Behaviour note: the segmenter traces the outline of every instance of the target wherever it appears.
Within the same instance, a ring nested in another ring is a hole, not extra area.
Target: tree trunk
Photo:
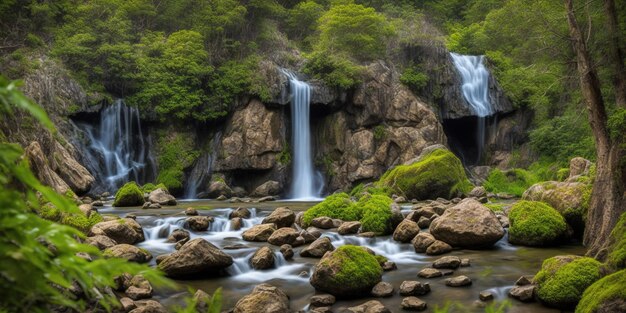
[[[609,44],[608,42],[609,49],[610,65],[612,69],[613,80],[616,104],[622,108],[626,108],[626,69],[624,65],[624,53],[621,47],[619,29],[614,0],[604,0],[604,9],[606,17],[606,21],[607,31],[609,35]]]
[[[571,42],[577,57],[577,66],[580,77],[580,86],[589,114],[589,119],[595,140],[597,152],[596,177],[593,187],[590,206],[588,212],[583,242],[588,248],[588,255],[601,259],[605,259],[608,238],[620,215],[625,211],[624,204],[624,183],[620,166],[620,160],[623,155],[618,143],[612,142],[607,127],[607,115],[600,88],[600,83],[596,72],[592,64],[587,47],[576,20],[572,0],[565,0]]]

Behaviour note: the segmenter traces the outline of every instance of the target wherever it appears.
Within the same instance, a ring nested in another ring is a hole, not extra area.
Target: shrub
[[[361,77],[364,70],[364,67],[357,64],[348,57],[339,53],[322,52],[314,52],[308,55],[307,56],[307,61],[303,69],[303,72],[323,81],[330,86],[344,89],[348,89],[353,87],[361,82]]]
[[[521,201],[513,205],[509,214],[510,225],[509,234],[509,242],[516,244],[520,244],[530,246],[540,246],[554,244],[563,237],[567,229],[567,225],[564,219],[558,211],[543,202],[529,201]]]
[[[609,240],[609,253],[607,259],[607,263],[611,268],[616,269],[622,269],[626,268],[626,213],[623,213],[616,224],[610,235]]]
[[[515,169],[506,171],[502,171],[498,169],[494,169],[490,173],[487,179],[483,185],[487,191],[498,193],[506,193],[521,197],[525,190],[537,182],[536,177],[529,171],[522,169]]]
[[[184,170],[192,165],[199,155],[199,151],[193,149],[193,139],[187,134],[172,132],[160,135],[157,142],[157,158],[159,173],[156,180],[158,184],[162,184],[172,193],[176,193],[181,191],[183,186]]]
[[[597,281],[587,288],[583,294],[582,298],[576,308],[576,313],[585,313],[608,312],[609,307],[603,306],[609,304],[613,301],[617,301],[626,302],[626,288],[624,288],[626,281],[626,270],[622,270],[607,276]],[[600,311],[601,308],[605,310]]]
[[[169,191],[167,187],[163,184],[161,183],[157,185],[156,185],[152,183],[146,183],[141,187],[143,192],[145,193],[149,193],[155,190],[160,188],[165,190],[168,191]]]
[[[119,207],[130,206],[141,206],[144,202],[144,193],[137,184],[133,181],[132,181],[122,186],[116,193],[114,203],[113,201],[113,206]]]
[[[400,78],[400,82],[407,86],[412,92],[418,93],[425,87],[426,87],[429,81],[429,76],[423,72],[423,70],[418,66],[413,64],[406,68],[403,72]]]
[[[537,297],[544,303],[549,306],[567,309],[574,308],[581,298],[585,289],[601,278],[601,273],[600,269],[602,264],[593,258],[573,256],[556,256],[543,261],[542,268],[537,274],[534,279],[538,285],[537,290]]]

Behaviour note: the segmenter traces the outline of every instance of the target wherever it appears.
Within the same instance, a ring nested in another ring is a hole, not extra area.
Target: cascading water
[[[218,131],[213,137],[211,145],[212,148],[210,152],[205,153],[199,157],[191,172],[185,188],[185,197],[188,199],[196,198],[198,193],[198,187],[203,185],[207,179],[211,177],[213,162],[216,158],[216,155],[218,150],[222,132]]]
[[[476,138],[477,146],[477,158],[480,162],[482,155],[482,151],[485,144],[485,139],[486,117],[495,114],[494,109],[490,100],[489,93],[489,72],[484,65],[484,56],[460,55],[455,53],[451,53],[451,57],[456,68],[460,75],[462,82],[461,88],[464,98],[477,117],[478,121]]]

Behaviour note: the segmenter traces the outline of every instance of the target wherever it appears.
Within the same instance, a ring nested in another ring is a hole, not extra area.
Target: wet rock
[[[232,196],[232,190],[225,182],[221,180],[217,180],[210,183],[207,192],[207,196],[210,198],[215,198],[224,197],[224,199]]]
[[[292,246],[297,247],[301,246],[305,244],[307,244],[306,243],[305,239],[301,236],[298,236],[294,242],[293,241]]]
[[[434,261],[433,263],[433,267],[439,269],[456,269],[460,266],[461,262],[460,258],[456,256],[445,256]]]
[[[401,303],[401,307],[403,310],[412,311],[422,311],[426,310],[427,306],[426,302],[416,297],[411,296],[409,297],[404,297]]]
[[[282,186],[279,182],[270,180],[260,185],[256,188],[254,190],[250,195],[250,196],[255,197],[259,197],[274,196],[280,194],[282,190]]]
[[[436,241],[436,239],[430,234],[425,232],[421,232],[415,236],[412,240],[411,242],[415,250],[415,252],[420,253],[425,253],[428,247]]]
[[[316,237],[316,236],[312,234],[305,230],[303,230],[298,234],[304,239],[304,243],[310,243],[316,240],[319,236]],[[320,234],[321,236],[321,233]]]
[[[250,294],[243,297],[235,304],[234,313],[249,313],[253,312],[264,313],[289,313],[289,300],[287,296],[283,291],[276,287],[265,283],[257,285]]]
[[[294,253],[291,245],[287,244],[283,244],[280,248],[280,251],[285,259],[288,260],[292,259],[294,255]]]
[[[387,261],[382,264],[382,267],[385,272],[386,271],[396,270],[397,268],[396,263],[391,261]]]
[[[275,224],[260,224],[254,226],[247,230],[243,232],[242,236],[243,240],[250,241],[259,242],[263,242],[267,241],[272,234],[277,230]]]
[[[264,196],[266,197],[262,197],[256,200],[256,202],[260,202],[259,203],[263,202],[274,201],[278,199],[276,196]]]
[[[148,251],[129,244],[119,244],[104,250],[104,256],[107,257],[121,258],[133,262],[142,263],[146,263],[152,259],[152,255]]]
[[[374,300],[372,300],[358,306],[352,307],[347,308],[343,313],[391,313],[391,311],[384,306],[381,302]]]
[[[523,286],[527,285],[532,284],[532,283],[534,276],[532,275],[523,275],[516,281],[515,285],[518,286]]]
[[[246,208],[236,208],[236,209],[232,211],[229,215],[229,219],[239,218],[246,219],[251,217],[251,212]]]
[[[262,223],[266,224],[268,223],[272,223],[276,224],[276,227],[281,228],[286,227],[290,227],[294,224],[295,220],[295,216],[294,212],[287,207],[279,207],[274,210],[269,216],[264,219]]]
[[[468,197],[472,197],[479,198],[486,197],[487,193],[485,188],[482,186],[479,186],[475,187],[469,192]]]
[[[428,218],[424,216],[421,216],[418,221],[417,224],[419,227],[420,228],[424,229],[429,227],[431,223],[431,220]]]
[[[530,285],[514,286],[509,292],[509,296],[520,301],[525,302],[530,302],[534,301],[534,295],[536,287],[535,285],[529,284]]]
[[[231,245],[227,245],[222,248],[225,250],[232,250],[245,249],[249,248],[248,246],[241,244],[233,244]]]
[[[208,230],[210,223],[212,219],[210,217],[206,216],[189,216],[185,221],[185,225],[190,229],[194,231],[204,231]]]
[[[307,233],[311,234],[312,235],[317,238],[320,238],[322,234],[321,230],[315,227],[311,226],[306,229]]]
[[[504,215],[497,215],[497,217],[501,224],[503,228],[508,228],[510,226],[510,222],[508,217]]]
[[[261,247],[254,253],[250,260],[250,264],[254,269],[259,270],[268,269],[274,267],[275,260],[273,251],[268,247]]]
[[[466,276],[462,275],[455,277],[446,279],[446,285],[452,287],[457,287],[468,286],[472,284],[472,282],[470,278]]]
[[[467,258],[463,258],[462,260],[461,258],[461,262],[460,266],[463,267],[469,267],[471,265],[470,261],[471,260]]]
[[[101,222],[93,226],[91,230],[91,235],[95,236],[100,235],[106,236],[112,239],[119,244],[133,244],[144,240],[144,236],[142,227],[135,220],[127,218],[119,219],[109,221]]]
[[[305,257],[310,257],[319,258],[323,257],[326,252],[335,250],[335,248],[332,244],[330,238],[326,237],[321,237],[313,242],[307,247],[301,250],[300,256]]]
[[[209,304],[211,300],[211,296],[207,293],[202,290],[198,289],[194,294],[192,299],[196,301],[196,311],[199,312],[207,312],[209,307]]]
[[[430,292],[430,285],[427,283],[422,283],[418,281],[404,281],[401,283],[400,290],[400,295],[405,296],[415,296],[424,295]]]
[[[332,313],[332,311],[331,307],[313,307],[310,312],[313,313]]]
[[[230,230],[236,231],[241,229],[243,226],[243,222],[242,218],[238,217],[236,217],[232,219],[230,225]]]
[[[419,227],[417,223],[413,221],[408,219],[404,219],[396,228],[393,234],[393,238],[395,241],[404,242],[402,243],[410,242],[420,231]]]
[[[91,202],[92,206],[96,207],[100,207],[104,206],[104,202],[100,200],[95,200],[97,201],[93,201],[92,204]]]
[[[142,275],[137,275],[132,278],[130,282],[130,286],[125,291],[126,295],[133,300],[146,299],[152,297],[153,289],[149,281],[145,279]]]
[[[96,247],[101,250],[103,250],[111,247],[116,245],[117,243],[112,239],[106,236],[102,235],[98,235],[96,236],[88,237],[85,239],[85,243]]]
[[[426,254],[429,255],[439,255],[447,253],[451,251],[452,251],[452,247],[448,244],[444,242],[439,240],[435,240],[426,250]]]
[[[310,302],[311,306],[322,307],[328,306],[332,306],[336,301],[336,299],[333,295],[327,294],[318,294],[320,295],[315,295],[311,297]]]
[[[282,227],[275,231],[268,239],[267,242],[273,245],[280,246],[284,244],[294,244],[296,240],[299,236],[299,233],[295,229],[288,227]],[[302,239],[302,243],[304,243],[304,239]]]
[[[301,211],[296,214],[296,218],[294,223],[300,226],[301,228],[302,226],[302,219],[304,215],[304,212]]]
[[[375,297],[389,297],[393,295],[394,289],[393,285],[387,282],[380,282],[377,284],[372,288],[371,295]]]
[[[340,227],[343,223],[343,221],[339,219],[332,219],[333,224],[333,228],[336,228]]]
[[[438,214],[434,211],[433,207],[427,206],[425,207],[421,207],[415,211],[415,215],[417,215],[413,218],[417,218],[419,220],[420,217],[425,217],[430,219],[433,215]]]
[[[490,301],[494,299],[494,296],[492,292],[488,291],[481,291],[479,294],[479,299],[482,301]]]
[[[317,217],[312,220],[311,223],[312,226],[322,229],[330,229],[334,227],[334,224],[331,218],[327,217]]]
[[[181,229],[177,229],[171,232],[166,241],[170,243],[183,242],[183,244],[190,240],[190,234],[188,231]]]
[[[219,272],[234,263],[232,257],[226,254],[216,247],[207,241],[201,238],[196,238],[186,243],[177,251],[167,256],[159,263],[158,268],[164,272],[168,276],[174,278],[182,278],[202,274],[214,274]]]
[[[157,265],[161,263],[168,255],[169,254],[161,254],[163,255],[158,255],[155,259],[155,261]],[[181,248],[179,246],[179,249],[175,249],[178,250]]]
[[[176,199],[171,195],[170,195],[168,191],[162,188],[158,188],[150,192],[150,193],[148,197],[149,202],[154,203],[161,205],[176,205]]]
[[[198,211],[195,208],[189,207],[187,208],[186,208],[184,212],[186,214],[184,215],[191,216],[196,216],[198,215]]]
[[[377,237],[375,236],[378,235],[374,232],[363,232],[358,234],[358,237],[371,238]]]
[[[424,278],[434,278],[443,276],[443,273],[440,271],[436,269],[432,268],[425,268],[418,272],[418,276]]]
[[[135,309],[134,309],[128,313],[168,313],[167,309],[162,305],[158,302],[153,300],[147,300],[147,301],[143,303]]]
[[[131,299],[127,297],[123,297],[119,299],[121,305],[124,312],[129,312],[136,308],[138,308],[137,307],[134,301]]]
[[[78,206],[79,210],[86,216],[88,217],[93,213],[98,211],[90,204],[82,204]]]

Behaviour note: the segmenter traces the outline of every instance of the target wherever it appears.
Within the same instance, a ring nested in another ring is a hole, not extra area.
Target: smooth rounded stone
[[[416,215],[416,211],[409,211],[405,217],[405,219],[408,219],[413,221],[416,222],[419,220],[420,217],[417,213]]]
[[[222,248],[225,250],[234,250],[245,249],[249,247],[243,244],[233,244],[231,245],[227,245]]]
[[[404,297],[401,303],[401,307],[403,310],[412,311],[422,311],[426,310],[427,306],[426,302],[416,297],[411,296],[409,297]]]
[[[479,294],[479,299],[482,301],[489,301],[494,299],[494,296],[492,292],[485,290],[486,291],[481,291]]]
[[[236,218],[231,219],[230,228],[230,230],[236,231],[241,229],[243,226],[243,219],[239,217],[234,217]]]
[[[150,209],[150,206],[153,204],[150,202],[144,202],[142,206],[142,209]]]
[[[92,204],[91,202],[92,206],[100,207],[104,206],[104,202],[100,200],[95,200],[97,201],[93,201]]]
[[[106,236],[102,235],[98,235],[96,236],[88,237],[85,239],[85,243],[96,247],[101,250],[103,250],[111,247],[116,245],[117,243],[112,239]]]
[[[440,270],[444,277],[445,276],[449,276],[453,274],[454,272],[454,270],[450,269],[440,269]]]
[[[139,306],[128,313],[168,313],[168,310],[162,305],[158,302],[153,300],[148,300],[138,305]]]
[[[263,202],[274,201],[278,199],[276,196],[265,196],[257,199],[255,202],[259,202],[259,203]]]
[[[299,237],[299,233],[294,229],[290,227],[282,227],[272,233],[272,235],[268,238],[267,242],[273,245],[280,246],[284,244],[294,244],[297,238]],[[302,239],[303,244],[305,239]]]
[[[94,236],[101,235],[109,237],[119,244],[133,244],[139,242],[144,241],[144,235],[142,227],[135,220],[128,218],[118,219],[98,223],[91,228],[91,235]]]
[[[251,267],[258,270],[268,269],[274,267],[275,260],[273,251],[268,247],[261,247],[254,253],[250,260]]]
[[[401,196],[394,196],[393,198],[394,202],[399,203],[406,203],[407,201],[405,197]]]
[[[287,207],[279,207],[274,210],[270,215],[263,219],[263,224],[272,223],[276,224],[277,228],[290,227],[294,224],[295,220],[295,213]]]
[[[342,313],[391,313],[391,311],[385,307],[382,303],[376,300],[371,300],[365,303],[354,307],[350,307],[343,311]]]
[[[145,279],[142,275],[137,275],[132,278],[130,282],[130,286],[125,291],[126,295],[133,300],[146,299],[152,297],[153,289],[149,281]]]
[[[163,255],[158,255],[155,259],[155,261],[157,265],[161,263],[166,257],[167,259],[168,254],[161,254]],[[178,250],[177,248],[176,250]]]
[[[266,313],[290,313],[289,304],[289,300],[286,294],[278,288],[269,284],[263,283],[264,284],[257,285],[250,294],[243,297],[235,304],[234,313],[249,313],[253,312]]]
[[[189,240],[190,238],[190,234],[188,231],[181,229],[177,229],[173,231],[172,232],[168,237],[166,241],[166,242],[173,243],[184,241],[183,244]]]
[[[232,211],[229,215],[229,219],[238,218],[246,219],[251,217],[251,212],[246,208],[236,208],[236,209]]]
[[[269,180],[256,187],[254,190],[250,195],[253,197],[265,197],[279,194],[281,192],[282,188],[281,184],[279,182],[271,180]]]
[[[494,213],[491,210],[472,198],[466,198],[458,204],[449,208],[438,218],[431,223],[430,232],[436,239],[443,241],[453,246],[469,248],[481,248],[493,246],[499,240],[504,236],[504,229]]]
[[[424,216],[421,216],[418,221],[417,224],[419,227],[419,228],[424,229],[429,227],[431,223],[431,220],[428,218]]]
[[[134,301],[131,299],[127,297],[123,297],[119,299],[119,301],[120,303],[124,312],[129,312],[137,307]]]
[[[461,259],[461,261],[460,266],[463,267],[469,267],[471,265],[470,260],[471,259],[465,258]]]
[[[325,217],[319,217],[315,218],[311,221],[311,225],[318,228],[323,229],[330,229],[334,227],[334,224],[331,218],[327,217],[323,216]]]
[[[312,235],[317,238],[320,238],[322,234],[321,230],[315,227],[311,226],[306,229],[306,232]]]
[[[425,253],[427,249],[430,245],[436,241],[436,239],[430,234],[425,232],[421,232],[415,236],[412,240],[411,242],[415,250],[415,252],[420,253]]]
[[[162,188],[158,188],[149,193],[148,200],[149,202],[161,205],[176,205],[176,199],[166,190]]]
[[[433,264],[433,268],[440,269],[456,269],[460,266],[461,262],[460,258],[456,256],[445,256],[434,261]]]
[[[310,302],[311,306],[322,307],[328,306],[332,306],[336,301],[336,297],[330,294],[318,294],[320,295],[315,295],[311,297]]]
[[[375,297],[389,297],[393,295],[394,289],[393,285],[387,282],[380,282],[377,284],[372,288],[371,295]]]
[[[189,207],[185,209],[184,214],[188,216],[196,216],[198,215],[198,211],[195,208]]]
[[[468,194],[468,197],[473,197],[477,198],[486,197],[487,193],[485,187],[481,186],[476,186],[478,187],[474,187]]]
[[[368,238],[372,238],[376,237],[376,233],[374,232],[363,232],[361,233],[360,233],[356,236],[361,237]]]
[[[413,221],[408,219],[404,219],[396,228],[393,234],[393,240],[401,242],[406,243],[411,241],[420,231],[420,229],[417,223]]]
[[[119,244],[106,249],[105,249],[103,253],[105,257],[121,258],[133,262],[142,263],[146,263],[152,259],[152,255],[148,251],[129,244]]]
[[[386,271],[396,270],[397,268],[397,266],[395,262],[389,261],[387,261],[382,264],[382,267],[385,272]]]
[[[420,277],[425,278],[434,278],[443,276],[443,273],[440,271],[434,268],[425,268],[416,274]]]
[[[470,278],[464,275],[462,275],[455,277],[446,279],[446,285],[452,287],[457,287],[468,286],[472,284],[472,282]]]
[[[401,283],[400,290],[400,295],[405,296],[415,296],[424,295],[431,291],[430,286],[428,283],[422,283],[418,281],[404,281]]]
[[[534,275],[524,275],[520,277],[515,283],[516,286],[523,286],[532,284],[533,278],[534,280]]]
[[[320,238],[310,233],[305,230],[301,230],[299,234],[304,240],[305,243],[310,243],[314,241],[318,238]]]
[[[158,264],[158,268],[164,272],[168,277],[177,278],[182,278],[204,274],[215,274],[233,264],[233,258],[212,244],[201,238],[196,238],[184,244],[179,250],[174,252],[166,257]]]
[[[510,226],[510,222],[508,217],[504,215],[497,215],[497,217],[501,224],[503,228],[509,228]]]
[[[332,219],[333,224],[333,228],[337,228],[340,227],[343,223],[344,222],[340,219]]]
[[[86,216],[88,217],[90,216],[92,212],[97,212],[97,210],[95,210],[91,204],[85,203],[87,204],[82,204],[78,206],[79,210]]]
[[[189,216],[185,221],[185,225],[190,229],[194,231],[206,231],[209,227],[211,220],[208,216]]]
[[[332,307],[314,307],[308,312],[315,313],[331,313],[333,312],[331,308]],[[302,312],[304,312],[303,310]]]
[[[332,244],[330,238],[326,237],[321,237],[313,242],[307,247],[301,250],[300,256],[304,257],[308,257],[319,258],[323,257],[326,252],[335,250],[335,248]]]
[[[306,244],[306,240],[302,236],[298,236],[294,242],[292,244],[293,247],[298,247]]]
[[[439,240],[435,240],[426,250],[426,254],[429,255],[439,255],[447,253],[452,251],[452,247],[448,244],[444,242]]]
[[[529,285],[515,286],[509,291],[509,296],[520,301],[525,302],[530,302],[534,301],[534,295],[536,287],[536,285],[528,284]]]
[[[436,214],[433,207],[429,206],[424,206],[415,210],[415,214],[416,216],[414,218],[418,219],[423,216],[427,218],[429,218],[433,215]]]
[[[242,235],[243,240],[257,242],[263,242],[267,241],[272,234],[276,231],[276,226],[272,223],[268,224],[263,224],[255,225],[249,229],[243,232]]]
[[[294,252],[292,246],[288,244],[284,244],[280,246],[280,251],[283,256],[286,260],[289,260],[293,258],[294,254]]]
[[[361,222],[357,221],[347,221],[349,222],[345,222],[339,226],[338,231],[339,234],[342,235],[354,234],[358,233],[358,232],[361,227]]]

